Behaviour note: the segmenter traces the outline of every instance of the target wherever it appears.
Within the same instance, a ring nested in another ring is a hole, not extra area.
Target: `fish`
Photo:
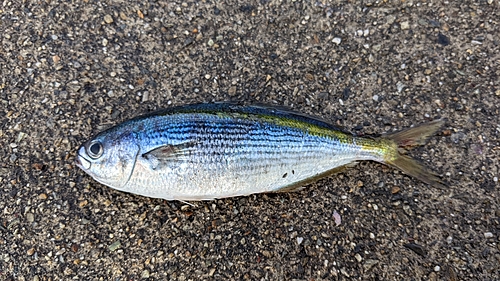
[[[310,183],[360,161],[374,161],[390,166],[431,186],[442,188],[446,186],[440,177],[406,154],[407,150],[423,144],[442,127],[445,121],[440,119],[401,131],[376,137],[368,136],[356,136],[322,119],[276,107],[259,105],[244,105],[226,102],[187,105],[168,108],[133,118],[97,134],[79,147],[75,160],[76,165],[98,182],[117,190],[153,198],[184,201],[196,201],[249,195],[257,193],[267,193],[295,191]]]

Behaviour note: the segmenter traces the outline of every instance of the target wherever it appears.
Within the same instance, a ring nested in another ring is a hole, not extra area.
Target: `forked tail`
[[[431,171],[427,169],[415,160],[408,156],[404,155],[405,151],[424,144],[428,138],[444,125],[445,121],[440,119],[395,133],[386,134],[383,138],[395,143],[397,147],[397,150],[390,153],[385,157],[384,162],[389,165],[394,167],[402,171],[407,174],[435,187],[441,188],[446,187],[445,183]]]

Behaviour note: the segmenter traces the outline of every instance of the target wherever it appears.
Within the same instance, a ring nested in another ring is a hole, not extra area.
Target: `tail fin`
[[[387,139],[393,142],[397,145],[397,151],[391,154],[385,159],[385,163],[398,169],[409,175],[414,177],[426,183],[435,187],[442,188],[446,187],[446,184],[438,177],[415,160],[410,157],[403,154],[405,151],[420,145],[425,144],[426,140],[444,125],[445,121],[442,119],[437,120],[398,132],[385,135],[383,138]]]

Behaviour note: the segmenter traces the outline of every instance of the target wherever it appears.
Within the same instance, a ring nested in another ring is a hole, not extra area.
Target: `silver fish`
[[[75,164],[101,183],[118,190],[150,197],[186,201],[242,196],[255,193],[291,191],[309,182],[338,170],[338,168],[362,160],[372,160],[392,166],[430,185],[443,186],[442,181],[411,158],[402,154],[404,149],[422,144],[443,125],[444,121],[438,120],[404,131],[383,136],[379,138],[357,137],[345,132],[326,122],[312,117],[275,108],[262,106],[244,106],[228,103],[190,105],[166,109],[132,119],[98,134],[79,148]]]

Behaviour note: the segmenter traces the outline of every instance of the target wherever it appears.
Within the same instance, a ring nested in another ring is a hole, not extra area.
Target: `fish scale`
[[[178,176],[174,173],[169,174],[171,182],[177,182],[178,188],[190,194],[181,194],[180,197],[186,200],[202,197],[214,198],[223,197],[225,193],[240,195],[246,195],[254,192],[254,183],[259,183],[260,188],[259,192],[275,191],[284,186],[289,186],[299,179],[311,177],[317,174],[316,169],[317,164],[322,169],[332,169],[339,164],[330,160],[336,154],[343,154],[338,149],[348,150],[347,146],[338,145],[338,140],[332,138],[309,135],[298,129],[292,129],[269,123],[264,124],[248,122],[233,124],[235,120],[207,114],[200,114],[195,122],[182,118],[163,135],[169,135],[174,141],[182,143],[192,140],[201,142],[200,149],[194,151],[186,161],[195,173],[182,173]],[[159,186],[167,182],[166,178],[159,178],[155,181],[149,182],[147,186]],[[135,174],[134,178],[150,177],[146,174]],[[347,157],[338,157],[341,162],[351,162]],[[229,147],[239,148],[232,151],[227,149]],[[131,182],[130,185],[136,186],[139,184]],[[231,179],[227,179],[227,175],[232,175]],[[150,142],[146,137],[143,141]],[[194,178],[190,181],[183,180]],[[144,182],[144,178],[139,181]]]
[[[355,137],[324,121],[279,109],[259,106],[242,106],[231,104],[202,104],[169,109],[135,118],[100,133],[79,148],[76,164],[100,182],[116,189],[146,196],[174,200],[205,200],[265,192],[274,192],[292,189],[347,164],[362,160],[372,160],[391,165],[428,183],[438,185],[439,181],[416,162],[400,153],[399,148],[426,138],[440,126],[440,122],[431,123],[428,127],[410,129],[414,134],[408,133],[379,138],[367,138]]]
[[[261,124],[239,119],[239,123],[235,124],[233,119],[207,114],[199,114],[195,120],[192,115],[173,118],[167,122],[149,122],[166,130],[150,129],[151,136],[142,138],[143,145],[163,143],[170,141],[174,144],[193,141],[201,143],[199,149],[191,151],[186,162],[192,167],[196,167],[196,174],[179,173],[181,177],[170,174],[170,182],[177,182],[179,186],[186,181],[182,180],[191,177],[201,179],[206,186],[204,193],[211,194],[215,197],[220,197],[221,188],[210,189],[216,186],[226,185],[220,179],[227,179],[218,175],[223,171],[226,175],[237,175],[240,180],[229,180],[230,185],[224,188],[225,192],[235,187],[241,190],[251,190],[251,187],[245,187],[249,182],[262,181],[264,174],[279,175],[280,184],[276,186],[272,183],[266,185],[264,191],[272,191],[281,186],[291,184],[294,178],[290,177],[290,181],[283,180],[283,175],[294,168],[298,170],[313,170],[309,168],[304,169],[296,162],[325,158],[327,149],[331,154],[332,147],[321,150],[320,142],[325,142],[314,135],[304,139],[306,135],[298,129],[292,130],[268,123]],[[137,183],[129,183],[137,186],[141,182],[156,186],[163,185],[167,180],[163,177],[159,177],[155,180],[147,180],[141,177],[149,177],[145,172],[135,174],[132,178],[137,178]],[[195,197],[201,196],[194,191],[198,188],[192,188],[190,194]],[[183,190],[190,190],[190,188],[178,187]],[[278,172],[277,167],[284,172]],[[230,146],[236,148],[231,150]]]

